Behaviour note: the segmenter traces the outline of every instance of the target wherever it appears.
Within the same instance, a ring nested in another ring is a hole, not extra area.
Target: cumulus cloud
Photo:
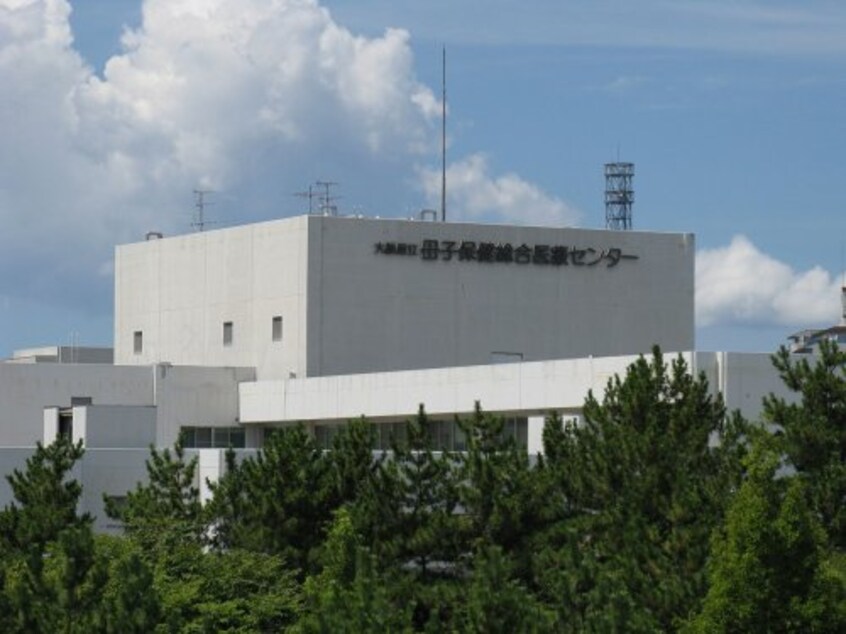
[[[839,314],[840,285],[838,279],[819,267],[802,272],[793,270],[790,266],[762,252],[744,236],[735,236],[729,245],[722,248],[699,250],[696,260],[696,317],[699,326],[746,324],[779,325],[795,327],[826,326],[836,322]]]
[[[535,185],[512,173],[496,176],[491,175],[485,155],[476,154],[447,166],[447,207],[451,210],[450,219],[476,221],[481,219],[528,225],[551,226],[571,226],[577,224],[581,216],[580,212],[566,202],[543,191]],[[442,175],[439,170],[421,169],[420,174],[422,185],[432,206],[440,199]]]
[[[95,293],[102,308],[108,301],[108,278],[97,274],[107,269],[114,243],[140,238],[146,230],[186,231],[193,187],[225,190],[239,207],[264,198],[275,205],[240,210],[236,223],[295,211],[290,195],[315,179],[327,176],[365,182],[387,173],[408,179],[433,146],[437,99],[415,78],[408,32],[391,28],[379,37],[361,37],[344,28],[315,0],[144,0],[141,27],[124,33],[121,53],[108,60],[100,77],[74,49],[68,0],[0,0],[0,132],[4,141],[0,146],[0,267],[9,272],[0,291],[7,295],[53,296],[87,305]]]

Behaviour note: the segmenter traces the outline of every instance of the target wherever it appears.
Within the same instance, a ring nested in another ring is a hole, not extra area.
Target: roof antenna
[[[207,225],[213,222],[206,220],[205,213],[206,207],[212,204],[214,204],[205,199],[208,194],[214,193],[213,190],[206,190],[194,189],[193,191],[195,198],[195,209],[190,226],[202,233]]]
[[[442,222],[446,222],[446,53],[445,45],[442,49],[442,109],[441,144],[442,173],[441,192],[441,212]]]

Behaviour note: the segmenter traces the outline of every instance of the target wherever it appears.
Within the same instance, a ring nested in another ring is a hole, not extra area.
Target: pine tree
[[[448,573],[455,566],[460,547],[459,530],[459,518],[456,514],[458,499],[456,484],[457,466],[455,457],[445,452],[437,455],[433,449],[428,418],[422,404],[417,415],[406,423],[404,439],[393,439],[391,455],[383,455],[368,486],[353,509],[356,526],[383,565],[403,566],[410,565],[423,577],[431,572],[431,565],[434,561],[439,569]]]
[[[765,399],[765,416],[767,421],[783,432],[784,447],[791,464],[806,478],[815,509],[821,514],[823,525],[834,545],[842,551],[846,550],[846,351],[839,350],[835,343],[823,340],[820,344],[819,356],[813,366],[805,357],[797,361],[784,347],[772,358],[787,388],[794,392],[796,402],[772,396]]]
[[[262,450],[253,458],[246,459],[239,465],[230,462],[228,473],[213,487],[214,496],[209,508],[209,515],[215,530],[217,546],[235,548],[280,555],[304,575],[315,550],[320,544],[339,498],[332,476],[330,460],[315,444],[311,436],[301,426],[281,430],[270,437]]]
[[[25,470],[15,470],[7,477],[16,503],[6,507],[0,514],[0,544],[3,552],[16,552],[24,554],[31,551],[43,552],[46,544],[56,540],[61,532],[70,527],[81,527],[90,525],[92,519],[89,514],[78,515],[77,508],[82,491],[81,484],[69,477],[74,465],[83,455],[82,442],[75,444],[61,435],[55,442],[45,447],[38,442],[34,455],[27,460]]]
[[[70,478],[74,464],[83,454],[82,446],[61,437],[48,447],[39,445],[23,471],[17,470],[8,478],[16,500],[0,513],[0,579],[3,583],[0,604],[0,621],[4,632],[48,633],[59,632],[128,632],[140,631],[120,614],[114,614],[114,603],[110,601],[110,587],[125,595],[129,589],[135,602],[134,617],[149,626],[154,623],[158,610],[157,600],[149,586],[132,586],[135,577],[122,571],[111,578],[109,552],[99,547],[92,531],[92,517],[76,512],[82,489],[78,482]],[[134,571],[141,575],[147,574],[142,566]]]
[[[468,539],[467,548],[477,550],[498,546],[517,560],[520,577],[526,577],[532,547],[532,535],[541,527],[543,507],[549,502],[543,496],[538,473],[531,468],[527,452],[518,446],[515,439],[504,432],[505,421],[503,417],[484,413],[477,402],[473,416],[456,420],[466,439],[466,450],[458,454],[459,470],[459,501]]]
[[[656,347],[651,360],[640,358],[629,367],[624,378],[610,379],[601,403],[590,393],[583,409],[583,423],[561,427],[559,418],[551,418],[545,432],[546,476],[551,480],[549,528],[537,539],[536,578],[544,598],[558,607],[564,622],[575,631],[616,629],[624,624],[628,631],[669,631],[680,616],[686,615],[704,593],[709,534],[723,516],[730,492],[739,478],[740,435],[744,425],[736,417],[728,417],[720,397],[711,396],[705,377],[692,377],[681,357],[668,366]]]
[[[507,557],[499,547],[485,547],[474,559],[474,568],[468,594],[466,614],[463,630],[480,634],[548,632],[554,631],[554,618],[550,611],[539,604],[533,595],[512,578],[510,565]]]
[[[138,484],[135,490],[128,492],[125,499],[119,503],[113,498],[104,497],[106,512],[108,516],[121,522],[127,535],[139,543],[143,552],[153,555],[159,549],[170,549],[185,543],[201,544],[207,528],[199,495],[199,490],[195,484],[198,458],[187,460],[182,445],[178,442],[172,451],[167,448],[160,451],[151,447],[151,457],[146,461],[147,482]]]

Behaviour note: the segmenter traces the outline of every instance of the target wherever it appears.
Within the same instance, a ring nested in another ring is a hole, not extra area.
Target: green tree
[[[143,634],[154,630],[161,616],[161,600],[154,586],[152,571],[144,561],[137,545],[127,538],[104,535],[96,536],[97,553],[108,563],[108,582],[105,589],[102,609],[93,630],[117,634]]]
[[[421,404],[417,417],[406,422],[404,438],[393,438],[391,454],[384,454],[378,462],[373,476],[354,507],[353,514],[357,529],[383,565],[401,567],[410,565],[424,577],[431,571],[430,563],[437,562],[440,570],[447,571],[456,563],[460,546],[460,519],[456,513],[458,501],[456,476],[458,471],[455,457],[445,452],[437,455],[433,448],[428,418]]]
[[[541,595],[552,605],[557,605],[563,622],[574,631],[590,630],[667,631],[693,608],[705,591],[705,566],[710,532],[721,522],[729,496],[740,475],[741,435],[745,425],[736,417],[727,417],[721,398],[712,396],[704,376],[693,377],[680,356],[669,367],[656,347],[650,361],[642,357],[628,368],[625,377],[609,380],[601,403],[591,392],[585,403],[581,425],[561,425],[561,418],[551,417],[544,434],[546,464],[544,475],[550,479],[548,528],[536,540],[535,574]]]
[[[147,481],[137,485],[135,490],[127,493],[125,500],[118,501],[109,497],[104,498],[106,512],[108,516],[121,522],[127,535],[140,544],[143,552],[153,555],[159,549],[169,549],[186,542],[199,543],[203,540],[207,526],[199,496],[199,490],[196,485],[197,457],[187,460],[182,445],[178,442],[172,451],[167,448],[160,451],[151,446],[151,457],[146,461]]]
[[[81,493],[81,485],[70,477],[74,464],[83,454],[82,446],[61,437],[48,447],[39,445],[23,471],[17,470],[8,478],[16,501],[0,513],[0,562],[3,597],[0,601],[0,621],[5,632],[123,632],[144,631],[134,627],[128,612],[115,612],[116,603],[112,599],[130,594],[136,605],[132,617],[148,625],[153,622],[157,613],[157,602],[148,585],[140,586],[135,582],[146,574],[142,566],[133,570],[120,569],[110,578],[110,554],[100,547],[92,532],[92,519],[88,514],[79,515],[76,510]]]
[[[823,525],[834,545],[842,551],[846,548],[846,351],[839,350],[835,343],[823,340],[820,344],[819,355],[813,365],[805,357],[798,360],[783,347],[772,359],[786,387],[795,394],[794,400],[771,396],[765,399],[765,419],[783,432],[784,448],[791,464],[805,477],[814,508],[821,514]]]
[[[409,611],[393,601],[385,581],[377,572],[375,558],[370,555],[356,531],[347,508],[343,507],[337,511],[321,555],[322,572],[307,579],[305,586],[308,599],[308,610],[298,626],[298,632],[323,632],[378,633],[403,630],[410,621]]]
[[[324,538],[326,527],[331,520],[333,510],[339,506],[339,484],[334,480],[331,460],[315,443],[306,430],[299,426],[281,430],[270,437],[262,450],[253,458],[246,459],[239,465],[230,459],[227,473],[212,487],[214,495],[209,508],[209,515],[215,534],[215,544],[220,548],[235,548],[280,555],[304,575],[314,554]]]
[[[508,634],[514,632],[553,632],[554,619],[551,611],[543,607],[530,592],[512,577],[510,564],[506,555],[499,547],[493,546],[485,549],[475,557],[472,581],[469,588],[464,630],[481,634],[494,633]]]
[[[56,540],[61,532],[71,527],[88,527],[93,519],[87,514],[78,515],[77,508],[82,489],[77,481],[69,477],[74,465],[83,456],[82,442],[75,444],[61,435],[55,442],[45,447],[39,442],[34,453],[26,462],[26,467],[23,471],[16,469],[7,478],[16,502],[5,507],[0,514],[0,544],[3,552],[27,553],[31,551],[43,552],[46,544]]]
[[[544,497],[538,472],[531,468],[526,450],[518,446],[514,437],[505,433],[505,421],[503,417],[484,413],[477,402],[473,416],[457,421],[466,439],[466,449],[458,455],[459,469],[459,499],[469,538],[468,547],[472,550],[485,549],[494,545],[499,546],[519,563],[521,576],[525,576],[531,554],[533,533],[541,528],[542,509],[549,502]]]
[[[781,456],[779,444],[762,436],[756,443],[747,461],[747,477],[732,502],[727,514],[725,524],[716,531],[713,539],[708,592],[701,611],[685,628],[688,632],[718,633],[723,632],[841,632],[846,630],[846,584],[831,570],[825,559],[825,534],[807,500],[807,490],[802,477],[777,477]]]
[[[205,552],[198,546],[189,544],[178,547],[166,557],[161,557],[155,566],[154,586],[162,598],[162,616],[157,631],[204,632],[279,632],[294,624],[300,617],[302,597],[295,571],[291,570],[279,556],[235,549],[224,552]]]

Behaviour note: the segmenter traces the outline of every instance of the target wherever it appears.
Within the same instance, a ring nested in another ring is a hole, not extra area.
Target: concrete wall
[[[119,528],[114,521],[107,518],[104,509],[103,495],[123,497],[127,492],[134,489],[138,483],[146,481],[146,461],[150,455],[149,449],[133,448],[95,448],[86,451],[85,455],[75,466],[72,474],[83,486],[79,512],[89,512],[95,519],[94,528],[99,532],[114,532]]]
[[[240,421],[245,424],[276,422],[340,422],[364,416],[374,421],[401,420],[413,415],[421,402],[431,416],[471,413],[477,399],[485,410],[505,414],[519,414],[530,416],[530,446],[537,446],[543,416],[553,410],[568,416],[579,415],[589,389],[600,399],[609,380],[615,375],[623,377],[636,356],[620,356],[394,372],[243,383],[239,386],[241,408]],[[728,409],[737,409],[750,420],[757,420],[761,413],[762,397],[771,393],[786,395],[785,389],[766,354],[686,352],[681,356],[695,373],[703,372],[713,393],[722,390]],[[665,359],[668,364],[676,357],[676,353],[666,353]]]
[[[150,445],[156,446],[156,408],[152,406],[82,406],[73,408],[73,438],[76,443],[81,439],[86,450],[104,448],[132,448],[149,449]]]
[[[693,349],[694,242],[692,235],[544,228],[323,217],[309,217],[308,376],[488,364],[496,354],[521,354],[523,361],[646,353],[656,342],[664,349]],[[436,240],[440,250],[450,241],[457,247],[464,241],[500,244],[562,246],[587,250],[580,265],[463,261],[442,251],[435,260],[423,259],[425,240]],[[377,245],[414,245],[416,255],[379,254]],[[614,249],[639,259],[601,259],[594,265],[585,264]]]
[[[217,368],[189,367],[160,365],[155,368],[155,387],[157,411],[156,444],[162,447],[172,446],[178,438],[182,426],[210,426],[225,427],[239,424],[238,386],[240,382],[255,380],[255,371],[251,368]]]
[[[144,364],[164,362],[180,365],[231,366],[261,366],[265,371],[281,377],[305,372],[306,303],[306,276],[307,218],[293,218],[120,246],[115,251],[115,359],[117,364]],[[272,316],[283,316],[283,341],[271,341]],[[223,340],[223,322],[233,323],[232,345],[225,346]],[[143,333],[143,347],[140,354],[135,354],[133,336],[136,331]]]
[[[693,279],[694,241],[691,235],[421,222],[311,216],[268,222],[122,246],[116,250],[115,357],[118,364],[168,363],[187,365],[256,367],[259,378],[270,379],[483,364],[509,357],[525,361],[641,353],[656,343],[667,349],[693,348]],[[582,250],[578,258],[569,253],[566,264],[465,261],[455,251],[447,262],[446,244],[467,242],[546,248],[547,259],[553,246]],[[272,317],[283,317],[283,341],[271,341]],[[410,247],[414,255],[380,253],[377,245]],[[441,252],[432,259],[424,258],[426,240],[435,240]],[[232,322],[233,340],[229,347],[223,344],[223,322]],[[143,332],[142,352],[134,354],[134,332]]]
[[[727,407],[730,411],[739,410],[748,420],[758,421],[763,415],[762,397],[769,394],[775,394],[790,402],[798,400],[795,394],[788,392],[772,363],[770,354],[722,352],[716,353],[697,353],[697,368],[702,369],[709,368],[710,372],[705,373],[712,385],[722,393]],[[812,354],[807,357],[812,366],[817,360]]]
[[[0,510],[12,501],[12,490],[5,476],[11,474],[15,469],[23,471],[26,466],[26,461],[35,451],[31,448],[25,448],[19,447],[15,448],[3,447],[0,450],[0,481]]]
[[[401,420],[416,413],[419,404],[424,403],[428,414],[433,416],[472,413],[476,400],[488,411],[506,414],[544,415],[552,410],[575,414],[579,412],[589,389],[601,395],[609,378],[617,374],[623,375],[635,356],[624,356],[463,367],[243,383],[239,386],[242,423],[344,421],[364,415],[372,420]]]
[[[72,397],[90,397],[94,405],[153,405],[153,374],[151,368],[87,364],[32,364],[0,363],[0,447],[31,447],[43,438],[44,428],[43,408],[50,406],[70,407]]]

